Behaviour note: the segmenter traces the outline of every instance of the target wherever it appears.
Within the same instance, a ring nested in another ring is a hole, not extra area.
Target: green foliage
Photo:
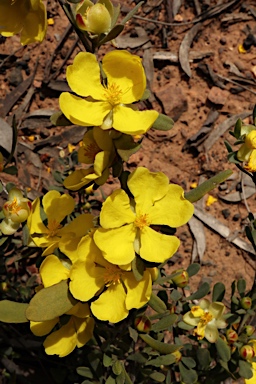
[[[10,323],[23,323],[28,321],[27,317],[26,316],[26,309],[28,308],[28,304],[24,303],[20,303],[14,302],[7,300],[4,300],[0,301],[0,320],[1,322]]]
[[[41,289],[31,300],[28,307],[26,311],[26,315],[27,319],[37,322],[51,320],[66,313],[75,305],[76,301],[71,295],[69,291],[67,281],[62,281],[62,282],[46,288]]]

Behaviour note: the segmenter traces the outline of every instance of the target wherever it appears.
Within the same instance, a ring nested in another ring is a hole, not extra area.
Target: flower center
[[[9,211],[11,215],[12,214],[17,214],[18,216],[18,212],[22,209],[21,206],[20,207],[17,201],[17,199],[15,196],[11,203],[7,202],[6,204],[5,202],[5,209]]]
[[[100,152],[100,149],[96,143],[90,142],[92,143],[86,144],[84,146],[84,155],[90,159],[92,163],[94,162],[96,154]]]
[[[105,88],[106,92],[104,93],[104,97],[111,105],[113,107],[121,103],[121,98],[123,93],[121,89],[120,90],[120,86],[114,83],[110,84],[107,84],[109,85]]]
[[[105,268],[105,273],[103,279],[104,277],[104,282],[107,287],[113,284],[114,285],[121,282],[120,281],[120,280],[124,272],[117,266],[116,266],[112,265],[114,266],[109,266]]]
[[[148,214],[138,214],[135,219],[134,224],[137,227],[141,230],[142,229],[146,226],[150,226],[151,223],[148,217]]]
[[[201,326],[205,326],[213,319],[213,315],[208,312],[206,312],[201,316],[200,321]]]
[[[54,219],[54,220],[49,221],[48,223],[48,227],[47,227],[49,231],[47,237],[50,238],[48,237],[53,237],[57,234],[58,230],[63,226],[59,223]]]

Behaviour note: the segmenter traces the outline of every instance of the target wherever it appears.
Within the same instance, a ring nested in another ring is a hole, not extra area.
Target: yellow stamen
[[[54,219],[54,220],[48,222],[48,227],[47,227],[49,231],[47,237],[52,237],[56,236],[57,233],[60,228],[62,228],[62,225],[59,223]]]
[[[120,283],[120,280],[124,272],[124,271],[122,270],[117,266],[112,265],[114,266],[109,266],[105,268],[104,281],[104,282],[107,287],[113,284],[114,285]]]
[[[112,107],[113,107],[121,103],[121,98],[123,93],[118,84],[113,83],[111,84],[110,84],[105,88],[106,90],[103,97],[110,103]]]
[[[5,209],[7,210],[12,214],[18,214],[18,212],[22,209],[21,206],[20,207],[17,201],[17,199],[15,196],[13,200],[11,203],[7,202],[5,204]]]
[[[93,163],[95,159],[96,154],[100,152],[100,149],[96,143],[90,142],[92,143],[86,144],[84,146],[84,156],[88,157],[92,162]]]
[[[135,222],[134,220],[134,225],[140,229],[142,229],[146,226],[150,226],[151,223],[148,217],[148,214],[138,214],[136,217]]]

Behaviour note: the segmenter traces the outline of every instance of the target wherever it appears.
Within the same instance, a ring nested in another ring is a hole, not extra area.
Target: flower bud
[[[179,270],[174,271],[175,276],[172,278],[172,282],[178,287],[183,288],[187,286],[189,281],[189,276],[187,271],[183,269],[179,269]]]
[[[232,343],[236,342],[238,340],[238,336],[237,332],[230,328],[230,330],[229,328],[226,332],[226,337],[229,342]]]
[[[250,309],[252,304],[252,299],[249,297],[243,297],[240,302],[241,307],[244,309]]]
[[[150,332],[151,328],[151,322],[148,317],[147,317],[144,315],[136,318],[134,323],[136,328],[139,332],[148,333]]]
[[[99,3],[89,6],[87,4],[92,2],[85,1],[77,7],[76,12],[76,21],[79,28],[83,30],[87,31],[95,35],[99,35],[103,33],[108,33],[111,28],[111,22],[112,24],[111,16],[108,10],[104,4]]]
[[[244,345],[240,350],[240,355],[243,359],[247,360],[251,360],[255,355],[255,353],[254,348],[250,345]]]
[[[244,332],[245,332],[248,337],[249,335],[249,337],[253,335],[255,331],[255,327],[251,325],[246,325],[244,328]]]
[[[149,268],[148,271],[149,271],[153,282],[156,281],[159,276],[159,269],[156,267],[152,268]]]

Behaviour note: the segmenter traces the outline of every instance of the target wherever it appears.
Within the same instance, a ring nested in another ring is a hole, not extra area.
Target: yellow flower
[[[58,191],[48,191],[43,197],[42,202],[43,209],[47,219],[47,224],[45,225],[41,217],[40,211],[41,209],[39,197],[32,203],[32,212],[28,218],[27,223],[32,241],[39,247],[46,248],[42,255],[47,255],[51,253],[59,246],[65,248],[69,245],[73,248],[75,248],[80,240],[93,226],[93,216],[89,214],[81,214],[68,224],[64,225],[62,223],[66,216],[71,214],[73,211],[75,206],[75,202],[73,198],[66,194],[61,195]]]
[[[0,5],[0,34],[7,37],[20,33],[21,44],[24,45],[35,42],[40,42],[44,39],[46,32],[47,24],[46,13],[46,9],[42,0],[1,0]]]
[[[94,319],[90,315],[89,305],[86,303],[82,303],[78,302],[71,310],[65,314],[69,316],[69,320],[62,325],[59,317],[48,321],[40,322],[30,322],[30,330],[37,336],[44,336],[50,333],[57,324],[59,329],[47,336],[43,344],[45,348],[45,352],[49,355],[59,355],[59,357],[64,357],[71,353],[76,347],[80,348],[86,344],[93,336],[94,324]]]
[[[148,111],[137,111],[131,104],[140,100],[144,93],[146,86],[146,79],[145,74],[140,57],[131,54],[127,51],[123,50],[115,50],[108,53],[103,57],[102,64],[102,68],[106,76],[103,85],[101,82],[101,77],[100,68],[95,55],[85,52],[81,52],[75,57],[73,65],[67,67],[67,80],[70,87],[79,97],[67,92],[62,93],[59,99],[60,107],[65,116],[73,123],[84,126],[99,126],[104,130],[112,128],[112,127],[118,131],[132,135],[143,134],[149,130],[158,116],[158,112],[152,110]]]
[[[91,303],[91,310],[94,316],[103,321],[109,321],[113,323],[119,322],[128,316],[130,308],[140,308],[147,303],[150,298],[152,290],[152,281],[150,272],[145,270],[142,278],[139,282],[134,277],[133,272],[120,269],[118,266],[108,263],[102,256],[101,252],[96,246],[91,236],[87,235],[80,242],[77,250],[78,258],[76,262],[72,265],[70,276],[71,281],[69,287],[72,294],[76,299],[83,301],[87,301],[98,295],[100,296]]]
[[[256,362],[252,362],[252,372],[253,376],[249,379],[245,379],[245,384],[255,384],[256,382]],[[251,341],[250,339],[250,344],[252,344],[255,354],[256,356],[256,339],[252,339]]]
[[[103,33],[105,34],[109,32],[113,26],[116,20],[119,13],[120,6],[116,7],[113,7],[113,4],[108,0],[99,1],[95,4],[89,0],[82,0],[79,4],[74,6],[74,11],[77,24],[79,28],[88,32],[94,35],[99,35]]]
[[[225,312],[225,307],[223,303],[219,302],[210,303],[208,299],[204,299],[196,306],[192,306],[191,311],[187,312],[183,317],[183,321],[188,324],[197,327],[194,331],[194,335],[200,340],[206,338],[209,342],[213,343],[217,340],[219,335],[218,328],[222,329],[226,328],[227,324],[223,316],[224,310]]]
[[[105,183],[109,175],[109,168],[114,160],[115,154],[113,143],[111,138],[110,131],[103,131],[100,127],[95,127],[92,129],[87,131],[83,139],[83,144],[78,150],[78,162],[86,164],[93,164],[93,167],[85,169],[78,169],[71,173],[64,181],[64,185],[67,189],[74,190],[78,190],[88,184],[93,182],[100,186]]]
[[[30,213],[31,209],[31,203],[28,198],[24,198],[22,192],[16,188],[12,188],[8,195],[8,200],[3,206],[3,211],[5,218],[0,224],[0,229],[2,233],[6,235],[10,235],[16,232],[22,222],[26,221]]]
[[[241,161],[245,161],[247,164],[243,167],[246,169],[250,172],[256,172],[256,130],[251,130],[247,135],[246,133],[245,141],[240,148],[237,153],[237,159]]]
[[[150,172],[147,168],[139,167],[129,175],[127,184],[133,198],[129,197],[124,190],[120,189],[113,192],[106,200],[103,205],[100,215],[100,222],[101,228],[97,229],[94,236],[94,240],[103,253],[104,258],[113,264],[122,265],[128,264],[135,258],[135,251],[143,259],[151,262],[162,263],[173,255],[178,249],[180,242],[177,237],[163,234],[158,231],[159,226],[164,225],[175,228],[185,224],[191,218],[194,209],[192,204],[184,198],[184,191],[179,185],[169,184],[168,177],[161,172]]]

